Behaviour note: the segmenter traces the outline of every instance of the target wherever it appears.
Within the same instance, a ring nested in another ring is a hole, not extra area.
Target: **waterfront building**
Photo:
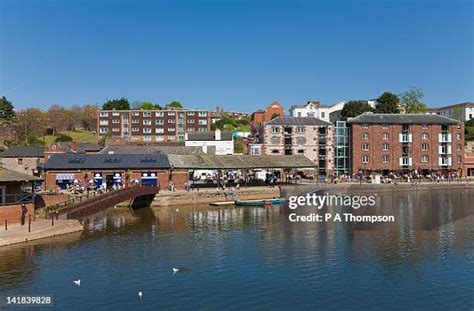
[[[100,110],[98,117],[98,136],[104,136],[121,137],[127,142],[159,143],[168,142],[185,142],[185,132],[209,131],[211,123],[211,114],[208,110],[188,109],[169,109],[162,110]]]
[[[437,114],[446,117],[458,120],[459,121],[468,121],[474,118],[474,102],[466,102],[462,103],[431,109],[435,109]]]
[[[24,173],[33,176],[40,176],[41,172],[41,168],[44,162],[44,153],[45,149],[44,147],[28,146],[14,146],[0,153],[0,166],[7,169],[15,171],[20,173]]]
[[[100,154],[142,154],[140,155],[157,153],[166,154],[184,154],[182,155],[191,154],[203,154],[202,148],[198,147],[173,146],[163,145],[110,145],[103,148],[100,152]]]
[[[334,133],[334,152],[335,160],[334,158],[335,168],[335,174],[338,175],[349,173],[351,171],[350,158],[350,128],[345,121],[337,121],[335,126]]]
[[[191,132],[185,134],[185,146],[190,147],[200,147],[204,153],[219,155],[228,155],[234,153],[234,145],[233,136],[232,132],[228,131],[222,131],[218,129],[214,131],[198,132]]]
[[[290,155],[304,155],[314,163],[317,168],[320,175],[328,175],[334,173],[334,128],[332,124],[317,118],[311,117],[279,117],[265,123],[264,130],[264,143],[262,149],[262,154],[287,156]]]
[[[252,114],[252,121],[258,124],[263,124],[263,123],[271,120],[274,118],[279,117],[283,117],[285,114],[285,110],[281,104],[277,101],[273,101],[265,110],[260,109],[256,111]]]
[[[40,178],[32,175],[0,167],[0,223],[4,224],[6,219],[9,223],[16,223],[21,221],[22,215],[24,218],[28,214],[32,214],[34,211],[34,199],[35,195],[34,188],[34,183],[41,180]]]
[[[330,106],[320,104],[320,101],[312,100],[308,101],[306,105],[295,105],[291,107],[289,112],[291,116],[296,117],[314,117],[329,122],[335,122],[340,120],[340,113],[344,107],[347,102],[346,101],[342,101]],[[376,104],[376,100],[368,100],[367,102],[371,108],[375,108]]]
[[[424,175],[434,172],[462,171],[464,160],[464,123],[435,114],[383,114],[365,113],[357,117],[347,120],[351,128],[350,134],[352,171],[353,174],[362,170],[386,174],[390,172],[407,172],[416,170]]]

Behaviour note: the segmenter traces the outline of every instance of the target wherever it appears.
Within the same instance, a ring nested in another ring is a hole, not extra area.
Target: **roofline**
[[[374,113],[364,113],[356,117],[350,119],[345,122],[350,123],[385,123],[398,124],[398,122],[384,122],[376,120],[377,121],[368,121],[370,122],[364,121],[358,121],[357,119],[363,116],[372,115],[390,115],[411,116],[415,116],[424,115],[435,116],[444,119],[446,119],[446,121],[454,122],[458,124],[463,122],[461,121],[443,116],[436,114],[414,114],[416,113],[410,114],[401,114],[389,113],[385,114],[379,113],[380,114]],[[431,123],[422,122],[422,123],[431,124]],[[418,123],[411,122],[411,123],[416,124]]]
[[[467,106],[474,107],[474,102],[463,102],[465,103],[452,104],[452,105],[437,107],[427,107],[430,108],[435,109],[439,111],[439,110],[443,109],[447,109],[457,107]]]

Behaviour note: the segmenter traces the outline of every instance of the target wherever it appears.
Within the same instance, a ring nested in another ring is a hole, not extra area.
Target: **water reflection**
[[[451,284],[473,289],[474,257],[474,205],[469,203],[474,199],[474,192],[469,189],[445,192],[386,193],[378,195],[376,207],[358,209],[352,212],[359,215],[394,215],[395,223],[354,223],[340,222],[314,223],[291,223],[288,219],[289,210],[285,205],[266,208],[220,208],[201,205],[131,210],[124,208],[110,209],[87,220],[85,230],[79,234],[0,249],[0,292],[13,293],[38,293],[48,291],[65,298],[61,303],[84,302],[81,294],[63,285],[81,273],[90,288],[87,306],[101,309],[101,301],[114,298],[125,308],[134,306],[126,297],[130,284],[147,287],[147,296],[151,290],[162,308],[174,308],[173,300],[187,298],[189,308],[207,307],[201,300],[212,289],[216,298],[213,307],[225,307],[231,305],[242,307],[293,307],[287,298],[297,299],[302,307],[312,307],[316,301],[337,307],[361,308],[373,306],[368,302],[361,302],[360,297],[369,293],[380,296],[379,308],[394,306],[417,308],[435,308],[444,304],[452,307],[473,306],[472,291],[450,288]],[[188,269],[184,283],[168,280],[170,265],[179,265]],[[345,207],[330,207],[322,212],[351,212]],[[303,214],[315,211],[309,206],[297,210]],[[344,294],[345,301],[338,300],[338,294]],[[105,294],[102,288],[111,288]]]

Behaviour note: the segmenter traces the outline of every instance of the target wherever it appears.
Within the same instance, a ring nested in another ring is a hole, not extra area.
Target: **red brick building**
[[[359,170],[378,172],[386,174],[390,172],[404,172],[416,170],[423,174],[434,172],[463,172],[464,154],[464,126],[462,122],[437,115],[429,114],[380,114],[366,113],[347,121],[351,126],[351,152],[352,172],[356,174]]]
[[[275,101],[272,103],[264,110],[259,109],[252,114],[252,118],[255,123],[260,124],[272,120],[272,118],[279,117],[283,117],[285,114],[285,110],[278,101]]]

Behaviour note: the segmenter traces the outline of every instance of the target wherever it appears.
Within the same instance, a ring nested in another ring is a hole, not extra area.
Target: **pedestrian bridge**
[[[159,192],[160,188],[159,186],[148,186],[141,185],[137,186],[133,186],[115,190],[110,190],[105,193],[84,196],[80,198],[76,198],[60,204],[48,207],[48,217],[54,217],[59,218],[59,216],[66,216],[67,219],[84,219],[86,217],[114,206],[122,202],[130,201],[132,202],[139,198],[149,197],[152,198]]]

